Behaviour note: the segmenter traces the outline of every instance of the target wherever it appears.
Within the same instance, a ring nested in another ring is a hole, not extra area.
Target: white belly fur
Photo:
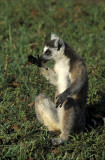
[[[67,79],[69,76],[69,70],[70,68],[68,64],[69,60],[67,59],[63,59],[65,60],[60,60],[60,61],[56,63],[54,69],[56,73],[58,78],[57,82],[58,92],[59,94],[63,92],[67,89],[68,83],[68,79]],[[64,108],[62,105],[61,109],[59,106],[58,109],[58,113],[60,125],[61,127],[59,128],[62,128],[62,121],[63,115],[64,111],[63,113]]]
[[[68,80],[67,79],[69,75],[69,70],[70,68],[68,64],[69,60],[65,58],[64,60],[60,60],[60,61],[56,63],[54,69],[57,75],[58,80],[57,81],[58,90],[59,94],[66,90],[68,85]]]

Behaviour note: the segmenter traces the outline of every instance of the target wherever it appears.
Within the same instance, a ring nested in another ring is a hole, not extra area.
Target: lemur
[[[51,40],[47,42],[44,48],[43,53],[41,57],[35,58],[33,56],[29,56],[28,59],[31,62],[35,64],[39,67],[42,74],[48,81],[56,87],[56,94],[55,102],[51,101],[50,99],[45,96],[45,94],[41,93],[35,98],[35,109],[37,117],[41,123],[42,123],[47,127],[49,131],[58,131],[58,129],[61,133],[59,138],[52,139],[52,144],[55,146],[61,144],[69,140],[69,134],[71,134],[73,130],[80,129],[85,127],[85,107],[87,98],[88,86],[88,77],[85,64],[82,58],[67,44],[58,36],[55,34],[51,34]],[[51,69],[45,66],[45,63],[50,60],[54,60],[55,64],[53,69]]]

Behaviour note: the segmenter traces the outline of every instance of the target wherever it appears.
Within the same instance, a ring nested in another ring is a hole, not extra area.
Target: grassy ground
[[[104,1],[79,1],[67,0],[63,1],[59,0],[58,1],[52,0],[47,1],[35,0],[27,1],[29,0],[0,0],[0,156],[0,160],[23,160],[50,159],[59,160],[63,159],[72,160],[105,160],[105,128],[101,126],[93,130],[78,133],[74,133],[70,137],[70,141],[63,145],[56,147],[51,146],[49,142],[50,139],[58,135],[58,133],[54,134],[49,133],[37,120],[34,111],[33,102],[36,96],[40,92],[45,92],[49,97],[53,99],[55,89],[41,76],[37,67],[33,65],[27,64],[27,56],[31,54],[35,56],[42,53],[44,42],[50,38],[50,33],[54,32],[61,36],[62,38],[76,50],[78,54],[82,56],[86,63],[89,77],[89,88],[87,106],[89,112],[86,114],[95,113],[95,114],[99,113],[105,117],[105,5]]]

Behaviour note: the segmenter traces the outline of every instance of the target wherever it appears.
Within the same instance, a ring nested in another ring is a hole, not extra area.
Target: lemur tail
[[[100,115],[89,118],[86,119],[86,127],[91,127],[95,128],[99,126],[104,126],[105,124],[105,117],[99,116]]]

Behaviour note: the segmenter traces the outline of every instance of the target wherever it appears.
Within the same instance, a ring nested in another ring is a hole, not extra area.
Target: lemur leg
[[[55,104],[48,98],[43,94],[42,93],[38,95],[35,100],[35,109],[37,117],[41,123],[43,123],[47,128],[48,126],[48,130],[51,131],[55,131],[60,130],[59,126],[58,115],[56,107],[55,109]]]
[[[57,85],[57,77],[55,72],[53,72],[55,71],[49,68],[47,68],[43,67],[45,68],[40,68],[41,73],[49,82],[55,86]]]
[[[69,139],[69,133],[70,135],[75,128],[76,128],[80,129],[83,124],[81,124],[83,119],[83,115],[81,114],[83,114],[80,108],[79,107],[77,102],[72,98],[68,98],[67,101],[65,101],[61,109],[63,110],[62,113],[62,117],[60,119],[61,123],[60,121],[60,127],[61,133],[60,138],[56,138],[52,140],[53,145],[56,145],[54,146],[61,144],[65,142]]]

